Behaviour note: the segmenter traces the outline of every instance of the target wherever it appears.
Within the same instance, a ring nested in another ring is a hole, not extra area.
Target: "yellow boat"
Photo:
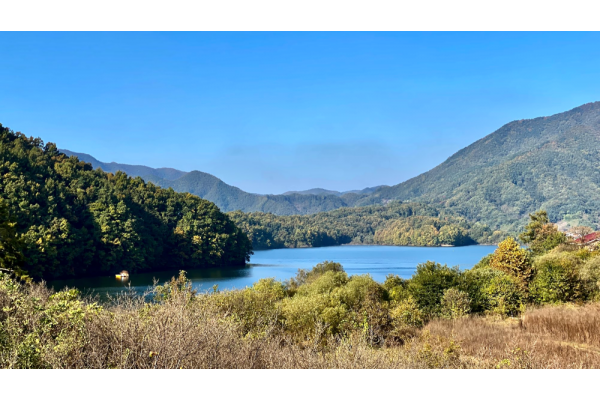
[[[121,274],[116,274],[116,278],[119,279],[127,279],[129,277],[129,273],[125,270],[120,273]]]

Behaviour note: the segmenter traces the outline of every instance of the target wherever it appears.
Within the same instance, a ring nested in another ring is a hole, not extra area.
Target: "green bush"
[[[398,275],[389,274],[386,279],[383,285],[385,292],[386,299],[393,302],[399,302],[408,298],[410,295],[407,288],[408,284],[408,281],[399,277]]]
[[[586,297],[593,300],[597,300],[600,299],[600,256],[596,256],[587,260],[579,269],[579,276],[583,284],[585,289]]]
[[[253,286],[242,290],[214,293],[210,299],[223,313],[241,326],[243,334],[250,334],[254,335],[264,333],[267,327],[277,323],[280,314],[279,305],[280,301],[286,297],[287,293],[283,284],[272,278],[265,278],[254,283]]]
[[[490,266],[490,262],[494,254],[492,253],[485,256],[472,268],[473,270],[483,268],[487,268]]]
[[[467,293],[455,288],[451,288],[446,290],[441,302],[441,314],[444,318],[451,319],[455,319],[463,317],[470,313],[471,309],[469,296]]]
[[[318,264],[311,269],[312,270],[299,269],[296,276],[287,281],[286,284],[289,290],[294,291],[298,289],[299,287],[316,279],[320,276],[327,272],[344,272],[342,265],[338,263],[329,261],[325,261]]]
[[[461,274],[458,267],[451,268],[446,265],[442,265],[428,260],[426,263],[419,264],[415,273],[410,280],[408,284],[408,291],[423,312],[428,315],[439,315],[441,308],[441,300],[446,290],[450,288],[456,287],[460,284]]]
[[[532,276],[532,272],[530,255],[527,250],[521,248],[514,238],[509,237],[500,243],[490,259],[489,266],[493,268],[511,275],[518,279],[522,286],[523,290],[527,291],[527,286]]]
[[[530,293],[534,301],[539,304],[552,303],[559,303],[573,301],[583,298],[583,286],[579,276],[578,270],[581,260],[571,253],[559,253],[557,254],[549,254],[536,258],[533,266],[535,275],[530,285]]]
[[[502,316],[516,316],[523,310],[524,300],[524,295],[521,282],[517,277],[497,271],[492,276],[487,285],[483,287],[483,292],[487,298],[488,310],[490,313]]]
[[[462,275],[462,280],[460,285],[460,289],[468,294],[469,297],[471,310],[475,313],[482,313],[491,309],[490,299],[485,289],[490,283],[495,276],[501,275],[504,273],[488,267],[479,267],[465,271]]]
[[[396,335],[402,336],[404,334],[411,331],[415,328],[421,328],[425,322],[425,317],[414,298],[408,297],[400,302],[390,310],[390,315],[392,319],[392,325]]]

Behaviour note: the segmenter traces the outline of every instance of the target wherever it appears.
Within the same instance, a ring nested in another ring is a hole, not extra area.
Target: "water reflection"
[[[287,249],[256,251],[251,260],[252,263],[245,267],[227,267],[187,270],[187,276],[192,282],[193,288],[201,292],[210,291],[214,285],[218,285],[219,289],[237,289],[246,287],[263,278],[274,278],[283,281],[294,276],[299,268],[309,268],[325,260],[340,262],[349,275],[362,274],[370,274],[376,281],[383,282],[388,274],[395,274],[407,279],[414,273],[417,264],[431,259],[451,266],[458,265],[461,269],[470,268],[484,256],[494,251],[496,246],[443,247],[437,248],[382,246],[338,246],[321,248]],[[171,279],[179,271],[163,271],[131,274],[128,280],[117,279],[114,275],[53,281],[48,283],[57,291],[65,287],[77,288],[86,294],[97,294],[104,298],[108,295],[115,295],[129,289],[140,294],[146,291],[157,280],[160,285]]]

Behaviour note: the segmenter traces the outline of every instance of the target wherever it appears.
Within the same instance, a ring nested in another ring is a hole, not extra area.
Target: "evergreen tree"
[[[16,231],[15,227],[16,223],[11,221],[9,217],[8,208],[4,200],[0,198],[0,271],[5,272],[20,272],[23,259],[21,251],[21,245],[16,236]]]

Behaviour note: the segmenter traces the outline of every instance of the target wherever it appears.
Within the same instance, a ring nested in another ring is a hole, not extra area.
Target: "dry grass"
[[[500,320],[487,317],[472,317],[454,321],[433,321],[427,327],[431,332],[441,335],[453,335],[461,345],[462,357],[471,357],[480,368],[600,368],[600,348],[597,347],[600,342],[600,304],[591,304],[583,306],[548,306],[528,311],[519,319]]]
[[[521,319],[499,319],[491,317],[467,317],[454,320],[435,320],[401,340],[388,337],[382,346],[374,346],[362,330],[354,330],[338,336],[326,334],[324,326],[317,326],[311,340],[299,339],[281,327],[276,318],[260,321],[260,329],[248,332],[248,326],[214,304],[219,295],[195,296],[185,290],[162,302],[149,304],[139,297],[124,295],[114,299],[112,303],[99,309],[90,300],[53,298],[50,292],[41,285],[32,285],[24,290],[0,289],[0,366],[6,368],[343,368],[600,368],[600,305],[545,307],[527,311]]]

